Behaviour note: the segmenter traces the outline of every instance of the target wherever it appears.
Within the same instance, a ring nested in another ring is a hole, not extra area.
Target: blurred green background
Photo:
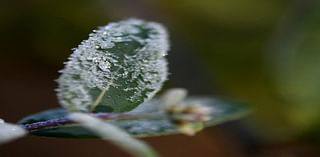
[[[209,129],[192,138],[177,136],[173,136],[147,140],[165,156],[250,156],[295,156],[317,156],[320,142],[320,0],[201,0],[197,1],[187,0],[65,0],[0,0],[0,97],[1,105],[0,116],[13,123],[26,115],[52,107],[58,106],[54,90],[56,86],[54,81],[58,76],[57,71],[63,67],[63,63],[73,50],[93,29],[113,21],[134,17],[163,23],[169,30],[172,47],[168,57],[170,64],[170,80],[166,83],[165,88],[176,87],[185,87],[193,94],[201,94],[232,98],[251,104],[254,111],[247,119]],[[30,137],[0,148],[0,154],[7,156],[51,156],[66,155],[91,156],[91,152],[96,152],[93,156],[106,155],[99,150],[103,149],[111,156],[124,156],[123,152],[112,151],[114,147],[95,141],[74,142],[55,139],[45,139]],[[57,144],[62,150],[65,145],[68,151],[51,151]],[[14,149],[25,149],[25,152],[11,154]],[[190,143],[183,148],[174,148],[181,143]],[[27,151],[39,146],[38,153]],[[88,149],[82,151],[78,148]],[[49,145],[42,145],[41,142]]]

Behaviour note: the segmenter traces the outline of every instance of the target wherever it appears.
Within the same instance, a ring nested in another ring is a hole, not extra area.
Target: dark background
[[[320,125],[320,3],[316,0],[169,0],[47,0],[0,0],[0,117],[9,122],[15,122],[27,115],[58,106],[54,90],[57,85],[54,81],[58,76],[57,71],[63,68],[63,63],[77,45],[83,40],[88,38],[88,34],[94,29],[107,23],[133,17],[160,22],[168,28],[172,45],[169,54],[170,80],[166,83],[165,88],[176,87],[186,87],[191,93],[227,97],[251,104],[255,112],[245,119],[209,128],[193,137],[178,135],[145,139],[165,157],[183,156],[188,157],[239,157],[246,156],[269,157],[306,157],[319,156]],[[42,138],[30,136],[0,147],[0,157],[28,156],[32,157],[53,156],[101,156],[118,157],[127,155],[109,143],[98,140],[79,140]]]

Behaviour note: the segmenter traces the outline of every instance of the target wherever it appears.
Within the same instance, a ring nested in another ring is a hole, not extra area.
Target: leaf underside
[[[132,114],[140,115],[147,113],[157,115],[156,118],[140,118],[136,120],[129,119],[115,120],[105,120],[123,129],[133,136],[138,137],[148,137],[175,134],[180,133],[176,127],[167,117],[161,108],[160,101],[156,99],[145,103],[141,105],[132,111],[127,113]],[[205,125],[207,127],[215,125],[232,120],[238,119],[247,114],[249,110],[245,105],[236,102],[210,98],[204,97],[194,97],[192,98],[186,99],[187,104],[202,104],[208,106],[211,110],[211,115],[210,113],[211,120],[206,122]],[[97,136],[92,132],[79,126],[79,125],[74,123],[70,123],[59,126],[51,127],[46,127],[30,131],[31,134],[39,136],[53,137],[70,138],[97,138]],[[57,109],[53,109],[29,116],[21,120],[19,123],[25,127],[28,125],[37,123],[38,122],[46,122],[50,120],[65,118],[69,113],[65,110],[61,108]]]

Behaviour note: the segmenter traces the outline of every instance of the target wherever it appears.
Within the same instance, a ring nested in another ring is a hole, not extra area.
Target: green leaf
[[[100,28],[90,35],[89,39],[84,41],[76,48],[66,64],[65,68],[61,72],[62,74],[58,80],[59,85],[58,92],[58,97],[62,106],[71,111],[98,112],[123,112],[131,110],[145,101],[151,99],[160,89],[163,83],[167,78],[167,63],[164,57],[167,53],[169,45],[166,31],[160,24],[134,19],[131,19],[111,24]]]
[[[177,127],[167,116],[159,103],[159,100],[152,100],[141,105],[132,111],[127,113],[120,113],[108,114],[113,116],[113,118],[105,119],[104,120],[117,126],[128,132],[130,134],[136,137],[145,137],[166,135],[179,133]],[[81,127],[77,124],[73,123],[65,123],[68,112],[63,109],[55,109],[43,112],[27,117],[19,122],[27,129],[30,130],[33,135],[53,137],[76,138],[90,138],[97,137],[94,133]],[[228,121],[237,119],[247,114],[249,110],[245,105],[236,102],[202,97],[196,97],[192,98],[186,99],[187,104],[202,104],[208,107],[213,111],[210,114],[211,120],[205,123],[205,127],[216,125]],[[103,117],[108,113],[103,113],[101,114],[94,114],[98,117]],[[53,127],[52,123],[60,124]],[[45,126],[45,124],[51,124],[51,126]],[[33,129],[30,129],[32,125]]]

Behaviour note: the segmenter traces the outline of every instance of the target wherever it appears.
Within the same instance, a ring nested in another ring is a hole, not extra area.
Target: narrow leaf
[[[164,111],[160,100],[152,100],[141,105],[132,111],[125,113],[105,113],[93,114],[94,116],[121,128],[133,136],[138,137],[147,137],[167,135],[180,133],[179,129],[170,119]],[[63,109],[54,109],[26,117],[19,122],[27,129],[30,130],[33,135],[53,137],[76,138],[89,138],[98,137],[92,131],[85,129],[74,123],[67,118],[68,112]],[[249,110],[247,106],[241,103],[237,102],[223,100],[203,97],[194,97],[184,100],[185,104],[202,104],[206,106],[211,110],[210,115],[210,120],[204,123],[205,127],[213,126],[225,122],[238,119],[248,114]]]
[[[20,126],[8,123],[5,123],[1,118],[0,120],[0,144],[3,144],[9,142],[18,138],[20,138],[26,135],[26,130]]]

